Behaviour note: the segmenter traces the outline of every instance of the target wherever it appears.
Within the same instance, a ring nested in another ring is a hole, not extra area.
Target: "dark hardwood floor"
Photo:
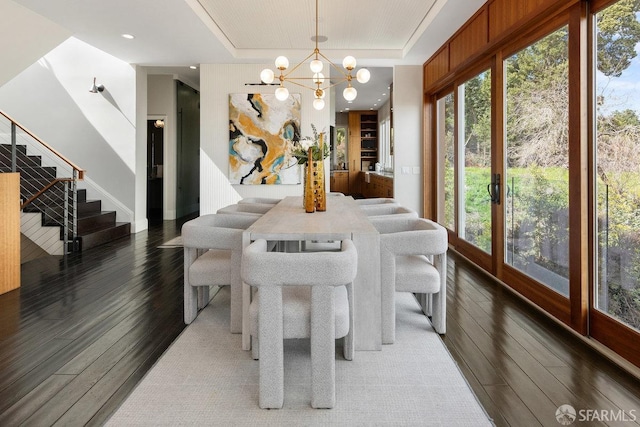
[[[158,249],[161,243],[176,236],[182,223],[168,220],[160,225],[100,247],[65,257],[45,257],[23,264],[21,289],[0,296],[0,426],[31,425],[102,425],[128,395],[145,373],[182,330],[182,249]],[[444,340],[479,399],[498,426],[558,426],[554,413],[561,404],[570,404],[578,410],[621,411],[640,420],[640,382],[595,352],[588,346],[497,284],[455,253],[450,254],[448,267],[448,330]],[[575,425],[638,425],[638,421],[579,423]]]

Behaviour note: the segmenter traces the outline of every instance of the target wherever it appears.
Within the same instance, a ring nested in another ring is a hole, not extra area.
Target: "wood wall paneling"
[[[467,23],[460,32],[455,35],[450,44],[450,69],[454,69],[464,61],[485,48],[488,42],[488,13],[486,8],[483,8],[472,20]]]
[[[19,173],[0,173],[0,216],[2,220],[0,223],[0,295],[20,287],[20,188]]]
[[[447,44],[424,66],[424,87],[426,88],[431,86],[435,82],[449,72],[449,45]]]
[[[489,5],[489,40],[494,41],[504,34],[504,33],[526,17],[530,17],[537,11],[545,7],[558,3],[558,0],[521,0],[517,1],[509,0],[494,0]]]

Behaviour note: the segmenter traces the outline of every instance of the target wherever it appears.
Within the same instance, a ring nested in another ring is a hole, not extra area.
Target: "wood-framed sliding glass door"
[[[434,179],[430,191],[434,206],[426,211],[448,228],[450,246],[581,335],[591,336],[640,368],[640,154],[640,3],[636,0],[592,0],[557,4],[548,15],[532,14],[516,37],[487,44],[486,50],[464,56],[471,47],[454,38],[425,65],[425,98],[431,126],[427,143]],[[469,21],[468,34],[478,32],[485,15],[479,14]],[[490,14],[486,20],[490,37],[493,23],[501,23]],[[453,68],[445,73],[443,63]]]

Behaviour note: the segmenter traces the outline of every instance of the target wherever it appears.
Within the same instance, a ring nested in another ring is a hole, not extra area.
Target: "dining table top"
[[[250,226],[247,230],[250,234],[252,240],[258,239],[273,240],[299,240],[328,239],[334,240],[349,239],[355,234],[378,233],[375,228],[368,219],[366,215],[351,196],[340,197],[336,196],[327,197],[326,211],[318,211],[308,214],[303,207],[302,197],[296,196],[286,197]]]

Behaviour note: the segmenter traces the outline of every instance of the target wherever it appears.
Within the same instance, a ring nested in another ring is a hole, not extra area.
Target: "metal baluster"
[[[69,236],[68,237],[69,229],[69,202],[68,204],[69,198],[69,182],[65,180],[64,185],[64,207],[63,220],[64,250],[64,254],[70,253],[68,244]]]
[[[77,237],[77,221],[78,217],[77,210],[77,189],[78,171],[75,169],[73,169],[73,179],[71,183],[72,187],[72,238],[73,250],[77,251],[76,245]]]

